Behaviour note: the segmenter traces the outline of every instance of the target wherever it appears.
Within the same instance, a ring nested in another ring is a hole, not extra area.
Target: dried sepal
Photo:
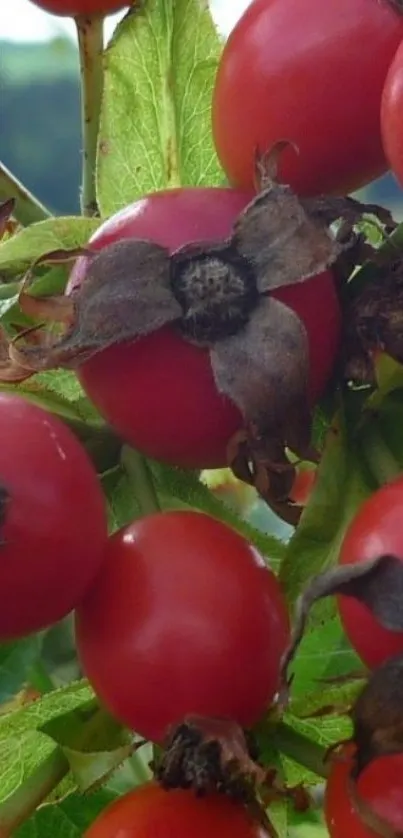
[[[235,722],[189,715],[180,725],[174,727],[167,737],[163,754],[156,770],[156,778],[166,788],[192,788],[196,793],[203,794],[214,791],[223,793],[239,801],[246,802],[253,799],[255,787],[266,781],[266,771],[255,761],[256,753],[251,752],[250,745],[243,730]]]
[[[351,715],[354,730],[353,739],[356,746],[356,752],[354,769],[352,773],[353,777],[357,779],[365,768],[376,758],[399,753],[403,753],[403,655],[399,654],[387,660],[372,672],[367,682],[352,708]]]
[[[38,370],[61,366],[75,366],[107,346],[147,334],[180,317],[181,310],[170,289],[170,268],[169,255],[163,247],[141,240],[129,239],[113,244],[91,257],[85,280],[78,294],[73,298],[74,310],[74,322],[61,340],[47,348],[19,347],[20,358]]]
[[[353,597],[366,606],[383,627],[389,630],[399,632],[403,631],[403,562],[398,558],[391,555],[382,555],[370,560],[353,564],[340,565],[315,577],[298,600],[295,611],[292,635],[289,646],[283,658],[281,667],[283,688],[282,693],[282,702],[287,700],[287,687],[289,683],[288,668],[294,657],[303,636],[312,606],[320,599],[338,594]]]
[[[327,222],[318,221],[306,212],[302,203],[289,187],[273,182],[252,201],[240,215],[234,226],[233,242],[236,249],[254,266],[259,292],[264,293],[273,289],[303,281],[324,271],[335,262],[342,250],[329,230]]]
[[[294,478],[294,468],[287,459],[285,452],[287,446],[299,456],[306,458],[310,447],[311,418],[308,400],[308,385],[309,363],[307,335],[303,324],[292,310],[277,300],[264,298],[247,325],[239,334],[216,343],[209,353],[217,389],[230,398],[239,408],[245,420],[246,431],[236,447],[233,442],[232,466],[237,475],[256,486],[261,495],[271,497],[275,500],[287,500]]]
[[[345,322],[344,357],[344,378],[364,383],[375,384],[375,358],[377,351],[384,351],[399,363],[403,363],[403,258],[393,261],[387,270],[384,270],[371,281],[367,285],[347,309]]]

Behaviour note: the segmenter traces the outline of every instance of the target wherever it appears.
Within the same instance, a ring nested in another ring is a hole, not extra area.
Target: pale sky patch
[[[75,35],[74,24],[71,20],[49,15],[34,5],[28,0],[0,0],[0,40],[5,39],[17,41],[32,41],[45,40],[66,34]],[[251,0],[210,0],[214,18],[220,30],[225,34],[229,33]],[[108,37],[121,15],[108,17],[106,25],[106,36]]]

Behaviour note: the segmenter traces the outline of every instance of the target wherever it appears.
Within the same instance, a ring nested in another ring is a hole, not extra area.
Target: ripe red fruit
[[[188,343],[170,327],[166,327],[134,342],[116,345],[101,352],[82,365],[79,373],[81,382],[89,397],[112,426],[128,441],[148,456],[180,466],[194,468],[214,468],[226,465],[226,447],[230,437],[243,425],[240,413],[232,402],[217,391],[212,374],[208,351]],[[191,241],[216,240],[229,236],[235,218],[252,197],[251,193],[223,188],[188,188],[155,193],[131,205],[104,223],[92,237],[91,247],[100,249],[122,238],[134,237],[149,239],[173,250]],[[311,394],[314,401],[320,395],[328,379],[337,349],[340,326],[340,313],[331,274],[327,273],[303,283],[276,291],[273,295],[290,305],[301,317],[307,329],[311,356]],[[80,258],[72,273],[67,292],[80,285],[85,276],[86,261]]]
[[[382,96],[381,117],[382,135],[385,154],[394,173],[403,187],[403,41],[389,69]]]
[[[254,823],[244,808],[222,795],[210,795],[206,797],[196,797],[193,792],[181,790],[166,791],[154,784],[149,783],[118,799],[109,805],[85,834],[84,838],[191,838],[224,838],[228,836],[234,838],[262,838],[262,831],[258,824]]]
[[[231,34],[224,49],[216,80],[213,102],[213,130],[217,151],[229,179],[236,186],[249,187],[252,183],[256,148],[266,151],[280,140],[289,140],[297,146],[299,155],[291,148],[286,150],[280,161],[280,177],[302,195],[325,193],[347,194],[375,178],[387,169],[380,136],[379,111],[383,86],[390,63],[403,36],[403,18],[387,0],[308,0],[296,6],[294,0],[254,0]]]
[[[3,443],[0,448],[0,637],[2,641],[22,636],[41,629],[62,618],[76,606],[98,571],[102,561],[107,538],[106,515],[103,497],[96,474],[84,450],[68,428],[54,416],[18,396],[2,393],[0,397],[0,437]]]
[[[403,754],[377,758],[362,773],[358,781],[358,792],[365,802],[370,805],[374,812],[400,833],[403,827]],[[348,790],[348,779],[352,764],[354,749],[351,745],[343,750],[340,761],[334,760],[327,784],[325,799],[325,812],[326,822],[331,838],[377,838],[377,833],[363,824],[350,798]]]
[[[177,511],[152,515],[137,521],[112,536],[101,573],[77,611],[76,622],[77,649],[85,672],[102,702],[122,722],[146,738],[159,742],[163,740],[170,725],[178,723],[189,714],[230,719],[245,727],[253,724],[269,705],[278,686],[280,660],[289,639],[289,622],[285,602],[277,580],[256,550],[237,533],[222,523],[202,513]]]
[[[107,15],[112,14],[130,5],[132,0],[31,0],[33,3],[51,14],[62,16],[76,17],[82,15]]]
[[[341,549],[340,564],[357,563],[383,555],[391,554],[403,560],[403,540],[402,517],[403,495],[403,477],[383,486],[364,502],[347,530]],[[393,655],[403,652],[403,632],[394,632],[386,629],[380,624],[367,607],[352,597],[338,596],[338,603],[340,614],[345,631],[352,645],[360,657],[368,667],[374,668]]]

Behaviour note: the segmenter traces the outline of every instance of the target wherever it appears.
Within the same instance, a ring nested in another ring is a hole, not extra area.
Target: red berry
[[[358,781],[358,792],[365,802],[370,805],[374,812],[400,833],[403,827],[403,754],[399,754],[375,759],[363,772]],[[327,786],[325,800],[325,810],[326,822],[331,838],[377,838],[377,834],[364,825],[350,798],[348,788],[348,780],[355,748],[349,745],[333,763]]]
[[[54,416],[18,396],[2,393],[0,397],[0,523],[0,637],[2,641],[38,631],[62,618],[78,604],[100,568],[107,539],[106,514],[103,496],[96,474],[84,450],[68,428]]]
[[[230,182],[236,186],[249,187],[253,182],[255,151],[267,151],[280,140],[288,140],[297,147],[298,153],[293,149],[286,150],[280,161],[281,179],[290,184],[299,194],[308,195],[336,193],[347,194],[382,174],[388,168],[381,142],[379,112],[383,86],[389,66],[403,36],[403,16],[386,0],[309,0],[296,4],[294,0],[254,0],[231,34],[224,49],[217,75],[213,101],[213,130],[217,151]]]
[[[74,17],[82,15],[107,15],[112,14],[130,5],[132,0],[30,0],[36,5],[43,9],[47,12],[53,15]]]
[[[77,612],[76,623],[77,647],[84,671],[104,705],[123,723],[154,742],[163,740],[170,725],[181,722],[188,714],[229,719],[248,727],[264,713],[278,687],[280,660],[289,639],[289,622],[285,602],[277,580],[253,546],[226,525],[202,513],[176,511],[151,515],[124,528],[112,536],[103,569]]]
[[[403,531],[402,527],[403,477],[398,479],[382,487],[363,503],[348,529],[341,547],[340,564],[358,563],[383,555],[393,555],[403,560]],[[394,632],[384,628],[366,606],[353,597],[338,596],[338,605],[343,625],[350,642],[361,658],[370,668],[375,668],[389,657],[403,651],[403,632]]]
[[[86,393],[113,427],[129,442],[148,456],[183,467],[200,468],[220,467],[226,464],[226,447],[230,438],[242,425],[242,418],[237,408],[229,399],[218,392],[214,382],[208,351],[190,344],[168,326],[132,343],[118,344],[101,352],[81,366],[79,375]],[[223,188],[189,188],[151,194],[131,205],[104,223],[90,240],[93,248],[100,249],[122,238],[133,237],[149,239],[173,250],[189,242],[221,239],[229,235],[235,218],[252,197],[251,193]],[[321,394],[331,371],[338,343],[340,324],[340,313],[331,273],[326,273],[302,283],[276,291],[273,295],[290,305],[301,317],[308,332],[311,361],[310,391],[313,401]],[[79,286],[85,277],[86,261],[81,258],[72,273],[67,292]]]
[[[191,791],[177,790],[167,792],[153,783],[149,783],[118,799],[109,805],[85,834],[84,838],[191,838],[254,838],[264,838],[261,828],[254,823],[243,807],[222,795],[210,795],[206,797],[196,797]]]

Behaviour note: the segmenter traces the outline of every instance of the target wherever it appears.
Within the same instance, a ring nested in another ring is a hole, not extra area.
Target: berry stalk
[[[83,215],[90,217],[99,215],[96,193],[96,161],[103,88],[103,27],[104,19],[102,15],[86,15],[75,17],[78,41],[81,79],[81,109],[83,150],[82,166],[81,206]]]

